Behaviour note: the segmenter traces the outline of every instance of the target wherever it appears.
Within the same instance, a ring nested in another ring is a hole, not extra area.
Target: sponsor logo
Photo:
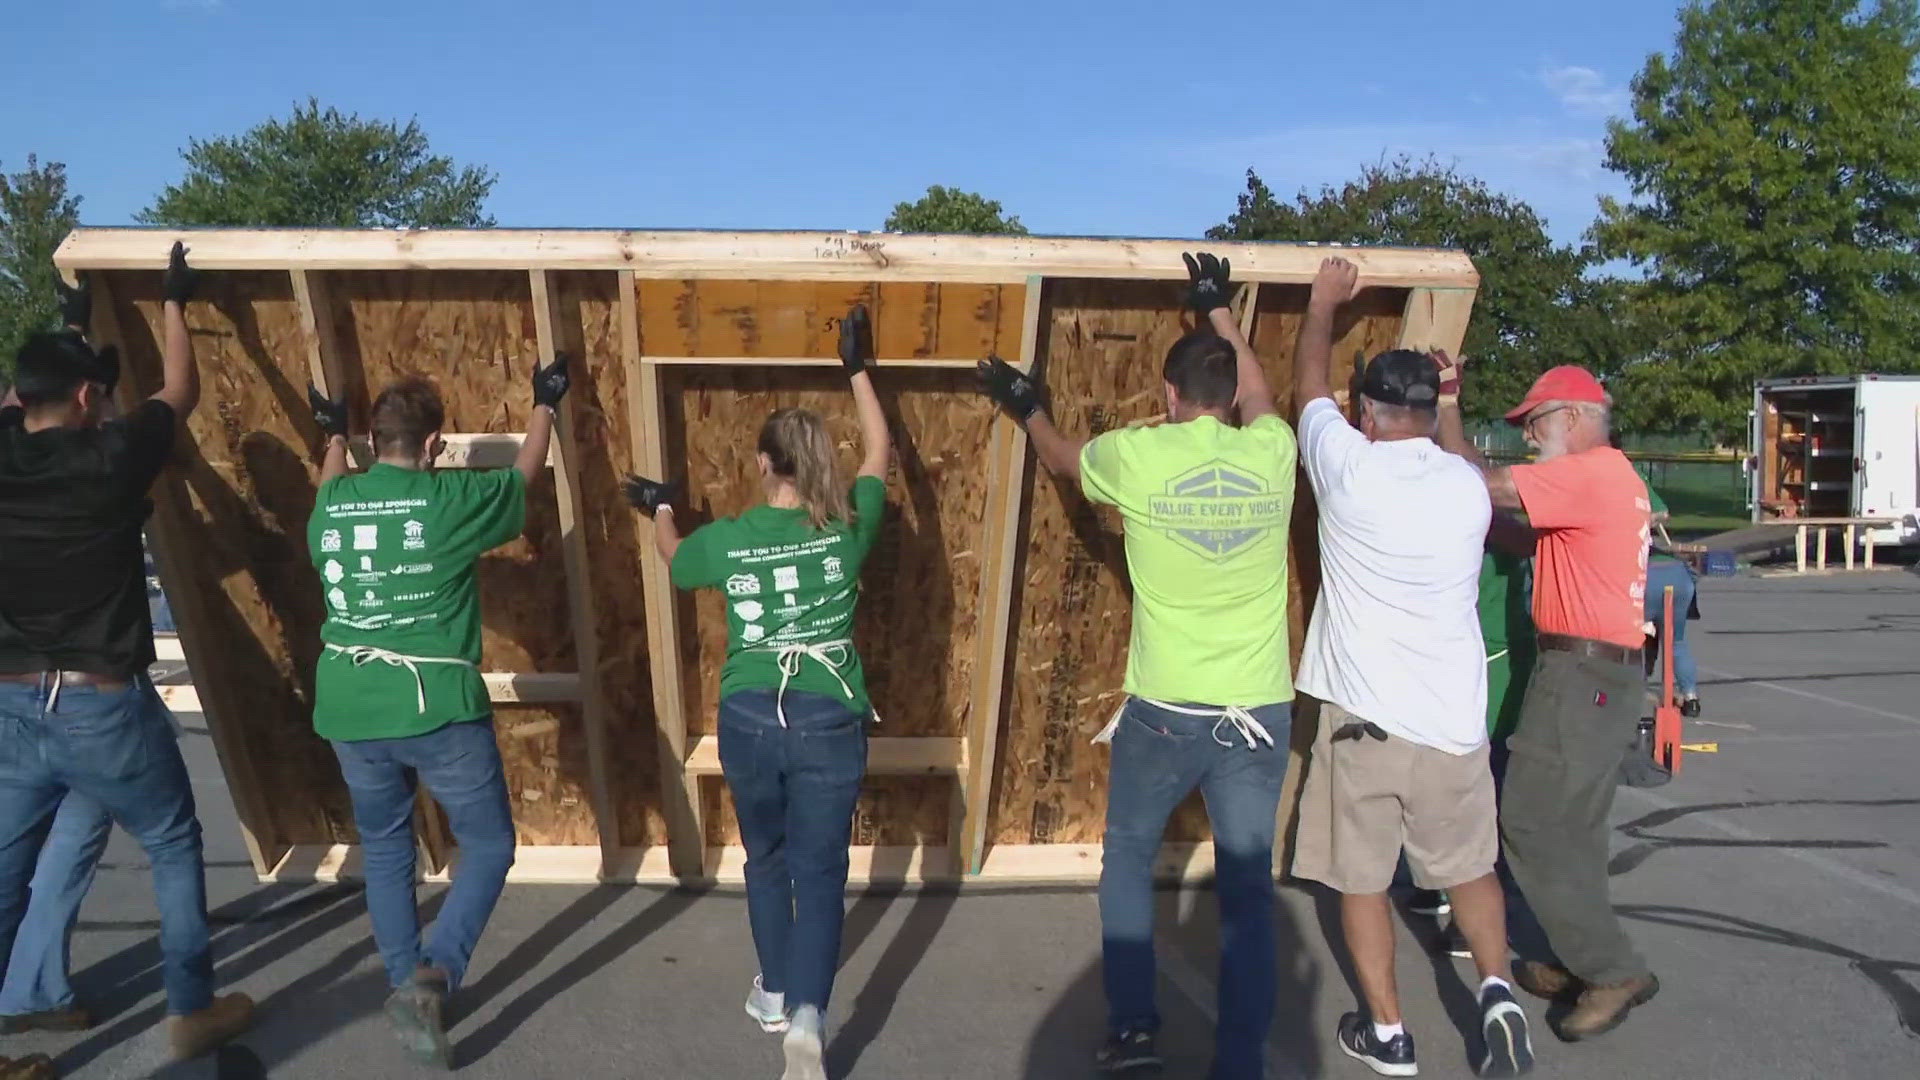
[[[339,562],[332,560],[327,560],[323,568],[323,576],[329,585],[336,585],[344,578],[344,570]]]
[[[845,577],[842,559],[828,555],[823,561],[824,580],[829,583],[836,583],[842,581]]]
[[[734,605],[734,611],[743,621],[750,622],[758,620],[764,613],[764,607],[760,602],[752,600],[745,600]]]
[[[750,643],[761,641],[766,635],[765,627],[758,624],[750,623],[742,627],[742,637],[743,641]]]
[[[1285,529],[1291,513],[1290,499],[1270,491],[1265,480],[1247,474],[1226,462],[1216,461],[1178,476],[1167,485],[1165,493],[1148,497],[1149,522],[1209,559],[1220,562],[1241,552],[1248,545],[1273,529]]]
[[[426,545],[424,534],[424,525],[417,520],[409,519],[402,525],[404,536],[403,547],[408,550],[422,550]]]
[[[800,586],[797,566],[790,566],[776,567],[773,572],[774,590],[780,592],[788,592],[797,590]]]
[[[342,535],[339,529],[328,529],[323,531],[320,542],[321,551],[325,553],[338,552],[342,550]]]
[[[379,545],[377,524],[353,525],[353,546],[355,551],[376,550]]]
[[[343,590],[337,587],[330,590],[327,595],[329,602],[336,610],[343,612],[348,608],[348,600]]]
[[[737,597],[758,595],[761,591],[760,579],[754,574],[736,574],[727,578],[725,585],[727,595]]]

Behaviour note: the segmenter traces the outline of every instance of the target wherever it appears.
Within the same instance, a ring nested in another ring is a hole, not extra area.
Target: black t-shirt
[[[154,662],[141,532],[151,507],[147,492],[165,464],[175,436],[175,411],[164,402],[149,399],[128,416],[86,429],[56,428],[28,434],[19,408],[0,410],[0,674],[61,670],[130,678]]]

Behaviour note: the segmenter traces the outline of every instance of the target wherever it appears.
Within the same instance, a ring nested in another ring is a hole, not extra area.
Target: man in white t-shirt
[[[1297,683],[1323,704],[1302,800],[1293,871],[1340,891],[1345,937],[1367,1010],[1344,1015],[1337,1034],[1341,1049],[1383,1075],[1410,1076],[1417,1072],[1413,1041],[1403,1027],[1394,976],[1394,935],[1387,891],[1403,846],[1419,887],[1446,890],[1482,978],[1479,995],[1486,1050],[1476,1067],[1480,1076],[1518,1077],[1533,1066],[1526,1018],[1506,981],[1507,943],[1502,893],[1494,872],[1499,840],[1485,720],[1485,661],[1477,613],[1478,577],[1492,508],[1479,471],[1434,442],[1440,394],[1438,366],[1425,354],[1399,349],[1372,358],[1361,379],[1361,427],[1356,431],[1331,398],[1328,378],[1335,314],[1356,290],[1358,275],[1353,265],[1337,257],[1323,263],[1312,289],[1295,356],[1296,400],[1304,403],[1297,427],[1300,457],[1319,503],[1322,576]]]

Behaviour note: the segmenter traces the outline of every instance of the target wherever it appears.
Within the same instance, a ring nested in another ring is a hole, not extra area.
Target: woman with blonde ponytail
[[[766,501],[734,518],[720,518],[681,538],[673,518],[677,486],[637,477],[626,479],[628,502],[653,518],[655,539],[676,587],[724,589],[728,603],[729,646],[720,685],[719,750],[744,845],[750,924],[760,964],[745,1010],[767,1032],[785,1031],[783,1080],[825,1080],[826,1011],[840,953],[852,815],[866,766],[866,723],[871,714],[861,663],[851,640],[860,569],[878,534],[885,504],[883,479],[891,453],[887,425],[866,367],[872,356],[870,324],[865,307],[856,305],[841,322],[840,353],[849,378],[862,432],[865,458],[851,487],[844,483],[824,421],[810,410],[791,408],[773,412],[759,431],[756,456]]]

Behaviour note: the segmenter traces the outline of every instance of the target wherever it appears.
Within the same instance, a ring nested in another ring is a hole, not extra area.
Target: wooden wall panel
[[[874,376],[895,437],[887,519],[862,576],[863,592],[855,634],[884,736],[963,736],[972,665],[985,495],[981,457],[994,415],[967,371],[880,370]],[[763,283],[638,282],[643,354],[792,357],[837,355],[837,319],[853,301],[871,305],[879,357],[960,356],[1017,351],[1022,287]],[[845,379],[835,368],[672,367],[663,375],[670,461],[683,464],[695,513],[685,524],[739,513],[762,500],[753,444],[762,420],[778,407],[808,407],[826,418],[849,479],[858,462],[859,430]],[[856,823],[857,842],[885,844],[944,843],[952,792],[950,778],[876,778],[869,782]],[[715,732],[718,680],[726,649],[724,597],[708,591],[680,599],[688,731],[697,735]],[[702,790],[708,843],[733,843],[737,833],[717,781]],[[776,304],[806,317],[765,318],[759,303]]]
[[[323,593],[307,554],[306,529],[317,487],[317,435],[306,408],[307,348],[287,274],[208,275],[187,316],[203,384],[203,397],[169,470],[182,481],[189,501],[180,551],[191,579],[168,582],[169,591],[195,590],[207,599],[208,628],[218,643],[215,670],[195,670],[196,679],[227,683],[245,720],[225,733],[244,754],[271,826],[260,840],[296,844],[351,842],[357,834],[332,750],[312,732],[310,707]],[[142,396],[160,387],[161,298],[158,273],[118,272],[109,279],[125,353],[126,376]]]

